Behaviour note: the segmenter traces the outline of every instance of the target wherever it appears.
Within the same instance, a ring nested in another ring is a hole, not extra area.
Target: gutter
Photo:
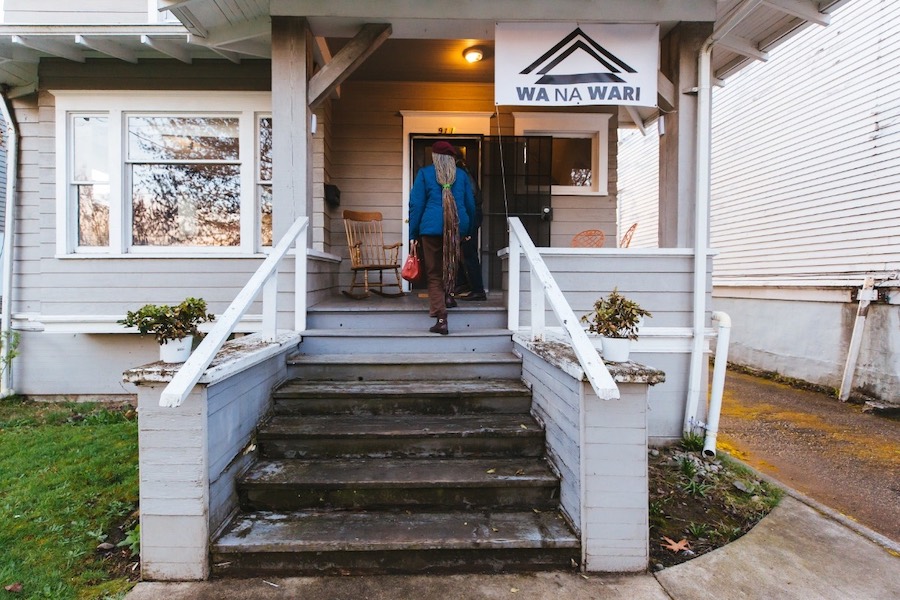
[[[3,278],[2,310],[0,310],[0,332],[3,342],[2,352],[8,352],[6,338],[11,332],[12,289],[13,271],[13,237],[16,218],[16,188],[18,168],[18,130],[10,109],[6,92],[2,91],[0,95],[0,111],[4,121],[7,144],[7,159],[6,163],[7,176],[5,198],[5,233],[2,250]],[[3,368],[0,374],[0,397],[6,397],[15,394],[11,361],[10,361],[7,368]]]
[[[711,119],[712,109],[711,86],[711,57],[713,46],[726,35],[765,0],[743,0],[716,28],[699,50],[698,63],[696,150],[697,154],[695,219],[693,303],[693,345],[689,375],[688,395],[683,427],[684,433],[690,433],[697,425],[696,415],[701,391],[707,387],[701,384],[705,342],[704,337],[706,309],[706,264],[709,256],[708,236],[711,178]]]

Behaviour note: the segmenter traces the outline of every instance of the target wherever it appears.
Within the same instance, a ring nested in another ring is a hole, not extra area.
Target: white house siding
[[[46,91],[16,99],[13,105],[21,134],[21,152],[17,198],[19,203],[16,222],[13,315],[27,313],[40,322],[42,317],[110,316],[109,322],[146,303],[175,303],[188,296],[204,297],[217,315],[225,309],[262,261],[261,255],[222,258],[64,257],[56,257],[55,99],[51,93]],[[30,395],[95,394],[134,394],[134,386],[120,382],[121,371],[153,359],[157,351],[154,340],[129,334],[97,335],[76,323],[61,333],[22,331],[21,356],[14,361],[16,390]],[[89,60],[86,64],[50,59],[41,62],[42,89],[96,89],[100,93],[107,89],[215,89],[268,90],[271,71],[268,61],[245,61],[239,66],[226,61],[195,61],[194,66],[171,61],[142,61],[138,66],[111,60]],[[292,299],[279,302],[283,313],[293,323]],[[262,311],[258,302],[249,312],[258,314]],[[290,273],[281,277],[292,288]],[[71,365],[71,369],[58,370],[58,364]],[[47,376],[58,371],[59,377]]]
[[[95,0],[65,3],[58,0],[4,0],[3,21],[8,24],[60,24],[64,25],[81,24],[124,24],[147,23],[149,19],[148,0]]]
[[[635,129],[620,129],[618,151],[619,155],[618,216],[618,240],[632,224],[638,223],[630,244],[629,248],[658,248],[659,233],[658,229],[659,201],[659,137],[657,128],[654,123],[646,131],[646,135]]]
[[[884,1],[852,2],[834,12],[830,27],[809,29],[772,53],[770,63],[753,65],[714,93],[712,244],[719,252],[714,267],[715,307],[730,313],[734,321],[730,360],[836,388],[840,384],[856,310],[848,291],[860,287],[866,274],[883,281],[900,268],[900,77],[900,41],[895,34],[900,17],[900,3]],[[873,306],[869,313],[853,388],[882,400],[898,400],[900,345],[896,286],[891,304]]]
[[[691,347],[693,260],[690,249],[642,250],[638,249],[593,251],[557,248],[542,250],[541,255],[577,317],[590,313],[594,302],[615,287],[626,296],[635,300],[653,315],[644,322],[640,339],[632,345],[632,359],[667,373],[665,382],[652,386],[649,391],[648,432],[651,444],[660,445],[681,439],[683,427],[685,399],[688,393],[688,378]],[[523,260],[520,277],[520,313],[523,325],[530,323],[530,281],[527,264]],[[562,327],[548,306],[545,321],[548,327]],[[707,280],[707,307],[711,300],[712,286]],[[706,406],[700,406],[701,418],[705,415]]]

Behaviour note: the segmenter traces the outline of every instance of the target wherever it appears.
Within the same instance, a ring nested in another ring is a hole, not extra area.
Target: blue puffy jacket
[[[442,188],[437,182],[434,165],[428,165],[419,170],[410,194],[409,207],[409,235],[411,240],[416,239],[422,235],[443,235]],[[457,207],[461,237],[471,235],[471,229],[474,223],[475,213],[474,189],[464,170],[458,169],[456,178],[451,188]]]

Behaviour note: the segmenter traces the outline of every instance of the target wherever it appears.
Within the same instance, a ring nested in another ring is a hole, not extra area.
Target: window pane
[[[106,185],[77,185],[78,201],[78,246],[104,247],[109,245],[109,197],[110,187]]]
[[[240,242],[240,181],[238,165],[205,165],[132,165],[133,244],[148,246],[237,246]]]
[[[260,118],[259,127],[259,141],[260,145],[259,172],[259,177],[260,181],[272,181],[272,117]]]
[[[136,161],[171,160],[237,160],[239,156],[239,118],[203,117],[128,117],[128,159]]]
[[[109,182],[108,149],[108,124],[107,117],[89,116],[80,116],[73,118],[73,181],[82,182]]]
[[[592,186],[592,138],[554,138],[552,148],[552,184],[563,186]]]
[[[260,193],[260,222],[261,246],[272,246],[272,185],[259,185]]]

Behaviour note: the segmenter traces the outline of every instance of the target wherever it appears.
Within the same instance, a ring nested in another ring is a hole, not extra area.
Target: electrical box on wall
[[[341,193],[339,189],[336,185],[330,184],[325,184],[325,202],[331,207],[336,207],[340,206],[340,199]]]

